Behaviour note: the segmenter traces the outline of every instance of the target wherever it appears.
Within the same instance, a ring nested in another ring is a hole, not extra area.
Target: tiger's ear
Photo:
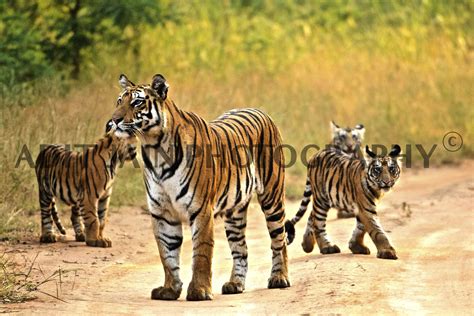
[[[389,155],[391,158],[395,158],[399,156],[401,152],[401,147],[397,144],[393,146],[391,151],[390,151]]]
[[[166,100],[169,86],[165,79],[163,75],[159,74],[155,74],[157,75],[154,75],[152,80],[151,87],[158,95],[163,101]]]
[[[119,77],[119,82],[120,86],[124,89],[128,88],[133,87],[136,85],[128,79],[126,75],[122,74]]]
[[[338,130],[339,132],[340,128],[334,121],[331,121],[330,124],[331,132],[333,136],[333,137],[337,136]]]
[[[360,133],[358,134],[362,137],[360,138],[363,139],[365,134],[365,128],[363,124],[357,124],[355,127],[355,129]]]
[[[368,156],[372,158],[376,158],[378,156],[373,152],[371,151],[368,145],[366,145],[366,152]]]

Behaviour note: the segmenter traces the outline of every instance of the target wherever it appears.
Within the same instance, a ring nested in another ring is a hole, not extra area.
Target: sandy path
[[[323,256],[316,252],[306,255],[299,245],[304,228],[304,221],[298,224],[296,242],[289,248],[291,288],[280,290],[266,290],[271,264],[270,243],[263,216],[255,204],[250,210],[247,231],[249,251],[249,270],[245,294],[226,296],[219,294],[222,284],[229,278],[232,262],[221,221],[216,226],[216,242],[213,271],[214,300],[205,302],[186,302],[185,298],[186,286],[179,302],[152,301],[149,297],[152,288],[162,284],[163,274],[148,215],[136,208],[123,208],[113,213],[107,230],[114,243],[113,248],[105,249],[90,248],[74,242],[66,242],[49,245],[30,244],[11,247],[0,246],[21,261],[23,257],[33,258],[39,250],[37,262],[46,275],[57,269],[80,269],[62,276],[60,296],[67,304],[39,293],[37,300],[26,303],[0,306],[0,311],[25,314],[51,312],[64,314],[93,313],[125,314],[194,313],[220,314],[224,312],[237,313],[350,313],[355,314],[371,312],[400,313],[471,313],[474,306],[472,295],[474,286],[473,211],[474,179],[472,161],[457,167],[448,167],[405,173],[399,186],[381,204],[381,221],[397,249],[399,260],[395,261],[376,259],[373,243],[366,241],[373,254],[369,256],[353,256],[346,246],[355,221],[330,219],[328,225],[329,234],[342,250],[341,254]],[[189,229],[186,229],[182,255],[182,278],[185,285],[189,283],[191,275],[191,245],[189,241]],[[56,283],[50,283],[41,289],[56,295]],[[287,203],[287,214],[292,215],[297,208],[297,202]],[[409,207],[402,207],[404,201]]]

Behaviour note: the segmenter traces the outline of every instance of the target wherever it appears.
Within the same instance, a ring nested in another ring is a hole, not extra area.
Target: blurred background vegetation
[[[119,73],[126,73],[132,81],[147,83],[155,73],[163,73],[171,85],[170,96],[183,109],[195,111],[209,120],[231,108],[252,106],[263,109],[273,117],[282,131],[285,143],[293,145],[299,153],[307,143],[322,145],[329,141],[329,120],[345,126],[366,125],[366,143],[409,144],[438,145],[431,160],[432,165],[472,157],[474,69],[473,0],[423,0],[375,1],[323,0],[317,1],[291,0],[238,0],[234,1],[188,0],[0,0],[0,108],[1,144],[0,236],[9,236],[20,229],[34,231],[40,227],[35,172],[23,161],[17,169],[15,164],[24,143],[29,147],[34,160],[42,143],[92,143],[102,135],[105,123],[112,113],[119,90],[117,80]],[[112,200],[114,208],[121,205],[143,205],[145,201],[140,171],[128,166],[119,173]],[[288,169],[287,193],[289,198],[299,198],[304,184],[305,168],[298,158],[296,165]],[[442,136],[453,129],[465,137],[463,149],[455,154],[444,151],[441,145]],[[420,165],[421,157],[413,147],[413,165]]]

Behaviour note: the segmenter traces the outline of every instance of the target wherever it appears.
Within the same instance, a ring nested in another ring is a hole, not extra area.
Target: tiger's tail
[[[312,193],[310,180],[308,176],[306,183],[305,189],[301,203],[298,211],[294,217],[290,220],[285,221],[285,229],[287,233],[287,243],[288,245],[292,243],[295,237],[295,225],[304,215],[307,209],[308,204],[309,204]]]
[[[62,235],[66,235],[66,231],[60,220],[58,214],[57,209],[55,206],[51,208],[51,215],[55,224]]]

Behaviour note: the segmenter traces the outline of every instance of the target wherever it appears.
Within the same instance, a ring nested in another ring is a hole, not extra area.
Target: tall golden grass
[[[227,110],[240,107],[257,107],[269,113],[280,127],[285,143],[295,147],[298,154],[306,144],[324,145],[330,140],[329,121],[333,120],[342,125],[352,126],[362,122],[366,127],[366,143],[391,144],[422,144],[428,149],[434,144],[438,146],[431,159],[432,165],[473,156],[474,109],[472,54],[448,55],[440,47],[444,42],[442,38],[433,40],[424,47],[422,56],[412,59],[404,59],[390,54],[338,45],[327,45],[319,48],[278,71],[246,71],[224,76],[209,70],[196,71],[193,75],[162,71],[158,65],[146,68],[138,78],[130,78],[133,82],[148,83],[153,74],[162,72],[170,83],[170,96],[181,108],[198,113],[208,120]],[[59,143],[76,144],[93,142],[102,136],[106,121],[111,117],[120,88],[116,79],[121,72],[127,72],[128,66],[114,66],[115,78],[105,75],[88,83],[77,83],[63,99],[45,92],[26,107],[1,108],[2,136],[0,206],[0,221],[24,216],[22,228],[36,229],[39,216],[35,173],[24,160],[15,168],[22,146],[26,144],[35,160],[40,144]],[[112,199],[112,205],[145,205],[141,171],[129,165],[119,172]],[[298,155],[297,164],[287,169],[287,191],[290,198],[299,197],[304,184],[305,168]],[[444,150],[441,144],[444,133],[454,130],[464,137],[464,145],[460,152],[450,153]],[[0,225],[0,235],[13,232],[19,223],[11,219],[11,225]],[[421,166],[421,156],[413,148],[413,164]]]

